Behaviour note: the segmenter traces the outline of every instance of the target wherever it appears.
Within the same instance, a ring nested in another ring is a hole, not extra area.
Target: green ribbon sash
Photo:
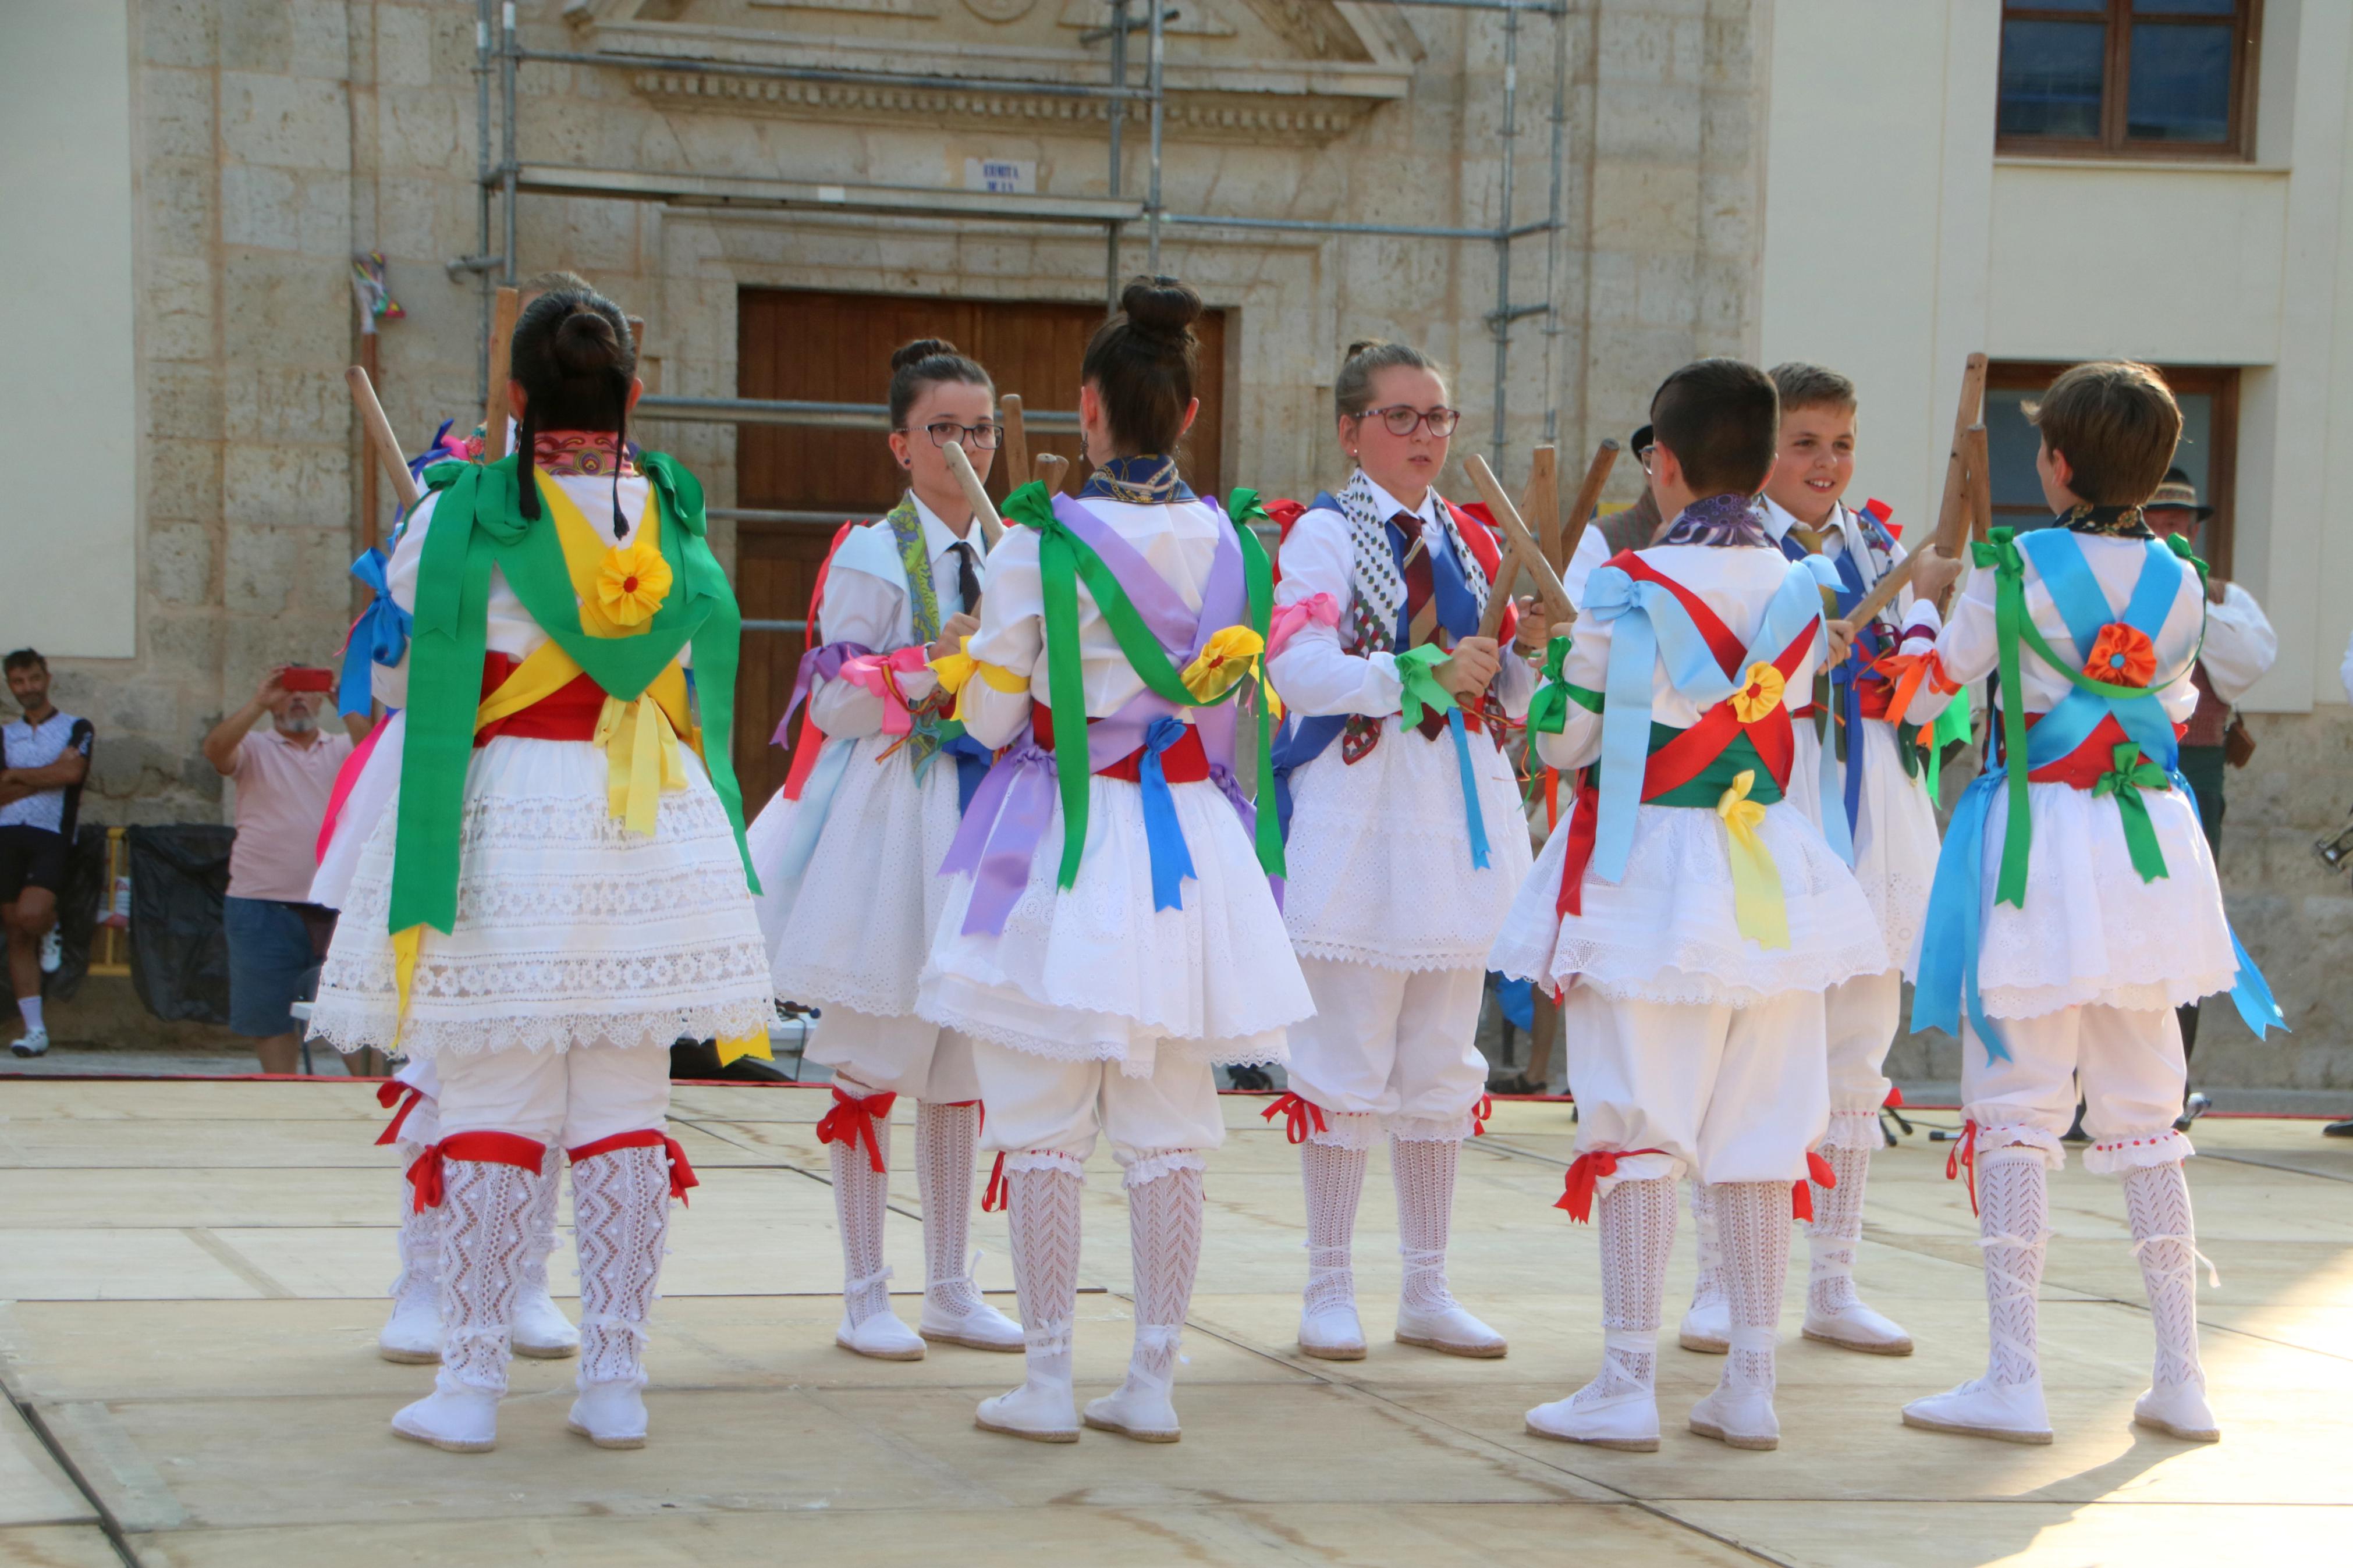
[[[2132,863],[2145,883],[2169,875],[2142,792],[2164,792],[2172,784],[2164,767],[2144,756],[2137,743],[2126,741],[2114,747],[2114,767],[2095,783],[2093,795],[2116,796]]]

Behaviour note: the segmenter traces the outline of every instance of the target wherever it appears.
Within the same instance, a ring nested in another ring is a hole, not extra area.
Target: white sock
[[[1620,1180],[1598,1200],[1605,1356],[1597,1377],[1573,1397],[1572,1405],[1583,1406],[1652,1388],[1665,1274],[1672,1250],[1676,1220],[1675,1184],[1670,1179]]]
[[[2038,1298],[2048,1234],[2047,1169],[2042,1152],[2028,1146],[2008,1145],[1977,1155],[1981,1248],[1984,1253],[1990,1345],[1988,1378],[2008,1386],[2028,1384],[2039,1378]]]
[[[916,1110],[914,1145],[926,1259],[926,1293],[929,1300],[961,1316],[985,1305],[970,1275],[972,1261],[967,1252],[971,1193],[982,1108],[977,1102],[919,1103]]]
[[[1391,1137],[1392,1169],[1398,1215],[1399,1248],[1403,1265],[1402,1303],[1422,1312],[1442,1312],[1457,1305],[1449,1289],[1446,1268],[1451,1206],[1460,1152],[1458,1141],[1402,1140]]]
[[[1304,1303],[1310,1312],[1335,1306],[1354,1306],[1351,1237],[1370,1152],[1311,1141],[1301,1145],[1303,1174],[1306,1198],[1309,1274]]]
[[[1697,1244],[1697,1269],[1692,1302],[1693,1310],[1722,1304],[1726,1300],[1723,1275],[1721,1248],[1715,1200],[1707,1184],[1693,1177],[1690,1201]]]
[[[1741,1183],[1715,1184],[1712,1190],[1719,1230],[1725,1280],[1731,1309],[1731,1343],[1721,1384],[1725,1388],[1773,1393],[1776,1378],[1775,1346],[1790,1247],[1789,1186],[1785,1183]]]
[[[37,1032],[44,1029],[43,1012],[43,998],[37,996],[17,998],[16,1005],[28,1031]]]
[[[2198,1261],[2189,1191],[2182,1164],[2178,1161],[2161,1165],[2126,1169],[2122,1175],[2128,1216],[2150,1306],[2156,1334],[2156,1359],[2153,1381],[2158,1384],[2204,1384],[2198,1342],[2196,1293]]]

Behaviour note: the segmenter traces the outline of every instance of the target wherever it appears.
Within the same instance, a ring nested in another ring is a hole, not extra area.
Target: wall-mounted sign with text
[[[997,194],[1031,195],[1037,191],[1037,163],[1033,160],[1000,160],[968,157],[964,160],[964,185],[965,189]]]

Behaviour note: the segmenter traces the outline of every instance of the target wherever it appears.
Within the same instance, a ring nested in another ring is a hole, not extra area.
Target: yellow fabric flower
[[[1228,626],[1215,633],[1206,643],[1199,656],[1182,672],[1182,682],[1197,700],[1206,703],[1220,698],[1237,683],[1254,673],[1264,647],[1263,639],[1251,628],[1240,625]]]
[[[1728,700],[1736,717],[1744,725],[1755,723],[1781,704],[1786,688],[1786,679],[1777,667],[1768,662],[1760,660],[1752,664],[1746,673],[1743,686],[1733,693]]]
[[[594,600],[583,603],[584,627],[596,636],[628,636],[646,625],[661,606],[672,584],[672,571],[656,545],[642,538],[630,545],[608,550],[597,571]]]

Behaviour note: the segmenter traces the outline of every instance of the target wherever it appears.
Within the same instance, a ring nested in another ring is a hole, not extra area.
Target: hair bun
[[[1348,345],[1344,354],[1344,363],[1370,350],[1387,346],[1388,340],[1375,339],[1355,341]]]
[[[936,338],[924,338],[910,342],[894,352],[890,359],[890,369],[895,373],[934,357],[959,355],[960,352],[952,342]]]
[[[555,358],[564,374],[576,375],[617,368],[623,361],[622,344],[611,322],[600,311],[582,307],[566,315],[557,327],[553,346]]]
[[[1121,297],[1121,309],[1132,327],[1147,335],[1174,339],[1187,337],[1190,325],[1202,315],[1204,307],[1201,298],[1190,286],[1176,279],[1163,276],[1157,278],[1137,277],[1125,287]]]

